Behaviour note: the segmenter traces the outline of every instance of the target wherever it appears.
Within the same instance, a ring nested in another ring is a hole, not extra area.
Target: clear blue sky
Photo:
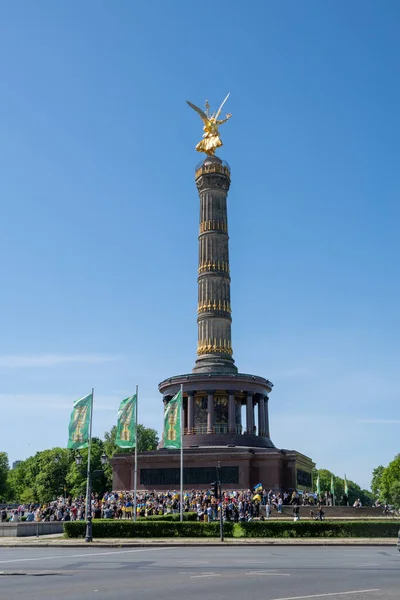
[[[1,257],[0,412],[0,449],[8,451],[10,460],[23,459],[40,449],[65,444],[72,401],[96,387],[94,433],[100,436],[114,424],[118,402],[140,384],[140,422],[161,429],[162,405],[156,384],[167,376],[192,371],[196,349],[198,195],[193,179],[195,164],[202,158],[193,150],[201,135],[201,120],[184,104],[186,99],[202,105],[206,98],[214,106],[231,91],[226,109],[234,116],[221,131],[224,145],[219,154],[232,165],[232,184],[229,197],[234,355],[240,371],[268,377],[275,385],[270,401],[271,438],[278,447],[296,449],[314,458],[318,467],[331,469],[368,487],[373,467],[388,463],[398,451],[400,334],[399,231],[400,88],[398,74],[400,5],[395,1],[324,0],[194,3],[183,0],[138,2],[22,0],[3,4],[0,31],[0,253]]]

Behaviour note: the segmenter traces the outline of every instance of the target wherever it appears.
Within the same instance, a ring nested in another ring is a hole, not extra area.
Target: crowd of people
[[[196,512],[199,520],[213,520],[219,517],[219,511],[222,507],[224,518],[228,520],[244,521],[260,517],[260,505],[266,505],[266,513],[273,511],[282,512],[283,503],[292,503],[301,497],[297,494],[281,493],[276,494],[270,491],[260,489],[243,491],[223,491],[221,502],[214,497],[210,490],[184,492],[183,507],[184,512]],[[43,505],[31,504],[19,506],[11,511],[11,521],[72,521],[85,519],[85,497],[81,496],[75,498],[69,497],[60,497],[53,501]],[[113,519],[132,519],[134,508],[134,496],[132,491],[107,492],[103,495],[92,494],[91,503],[91,512],[94,519],[102,518]],[[137,516],[142,517],[180,513],[180,494],[176,491],[161,492],[139,491],[136,498],[136,504]],[[2,521],[7,520],[10,516],[4,509],[1,515]],[[302,504],[312,499],[305,493],[301,500]]]
[[[269,518],[273,512],[282,513],[284,505],[292,505],[294,519],[299,518],[299,506],[310,506],[309,517],[322,519],[324,515],[323,507],[331,505],[329,492],[319,498],[313,493],[283,492],[275,492],[257,487],[252,490],[244,490],[223,491],[221,500],[217,499],[210,490],[184,492],[183,511],[196,513],[198,521],[212,521],[220,518],[221,509],[224,520],[239,522]],[[85,519],[85,499],[83,495],[75,498],[61,496],[55,500],[44,505],[30,504],[17,506],[9,515],[5,509],[1,510],[1,520],[23,521],[73,521]],[[113,491],[101,495],[93,493],[91,499],[91,514],[94,519],[132,519],[134,510],[134,495],[132,491]],[[176,491],[161,492],[139,491],[136,497],[137,517],[146,517],[154,515],[176,514],[180,513],[180,494]],[[260,508],[265,505],[265,510]]]

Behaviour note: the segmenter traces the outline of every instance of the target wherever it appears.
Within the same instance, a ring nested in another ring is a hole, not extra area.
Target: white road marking
[[[380,591],[380,589],[370,589],[368,590],[362,590],[342,592],[332,593],[327,593],[312,595],[301,596],[284,598],[277,598],[272,600],[301,600],[313,598],[318,598],[338,596],[349,595],[353,594],[370,593]]]
[[[180,560],[176,562],[183,564],[196,565],[208,564],[212,561],[206,560],[198,560],[200,561],[194,560]]]
[[[359,567],[365,567],[380,566],[380,563],[363,563],[361,564],[357,564],[354,566]]]
[[[254,571],[250,572],[246,572],[245,575],[254,576],[261,575],[280,576],[286,576],[290,577],[291,576],[290,574],[273,572],[271,571]]]
[[[220,574],[210,573],[208,574],[204,574],[191,576],[191,578],[202,578],[213,577],[220,576]]]
[[[89,557],[93,557],[118,554],[129,553],[143,552],[154,551],[163,551],[172,549],[172,547],[164,547],[162,548],[153,548],[126,550],[116,550],[105,552],[87,553],[81,554],[52,556],[36,558],[28,558],[5,560],[0,560],[0,564],[23,562],[57,560],[57,559],[62,560],[72,558]]]

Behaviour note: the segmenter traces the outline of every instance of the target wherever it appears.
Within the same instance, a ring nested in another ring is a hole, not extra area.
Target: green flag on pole
[[[346,476],[346,475],[345,473],[344,480],[344,493],[345,493],[347,497],[348,495],[348,484]]]
[[[181,389],[167,404],[164,414],[164,431],[163,436],[164,444],[164,448],[169,449],[181,449],[181,412],[182,394]]]
[[[330,492],[333,497],[335,495],[334,480],[333,475],[331,475],[331,481]]]
[[[136,444],[136,423],[135,423],[137,395],[136,394],[123,400],[122,399],[118,412],[118,417],[116,441],[115,440],[116,445],[122,448],[135,448]]]
[[[88,395],[79,399],[74,402],[69,425],[69,435],[67,448],[72,449],[80,449],[88,447],[89,439],[89,431],[92,402],[92,392]]]
[[[319,472],[317,476],[316,487],[316,493],[319,498],[321,494],[320,483],[320,479]]]

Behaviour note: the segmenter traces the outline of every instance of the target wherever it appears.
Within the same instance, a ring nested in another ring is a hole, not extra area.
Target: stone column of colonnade
[[[258,436],[265,437],[270,437],[269,431],[268,396],[251,392],[246,392],[246,421],[245,432],[253,435],[255,426],[254,410],[256,404],[258,407],[258,425],[257,430]],[[186,427],[186,433],[190,435],[194,434],[194,399],[195,391],[188,391],[186,409],[183,410],[183,420]],[[214,400],[215,390],[207,392],[207,434],[213,434],[215,423],[215,407]],[[232,434],[236,432],[236,415],[235,396],[233,391],[228,391],[228,432]],[[164,396],[164,406],[173,397],[171,396]]]

